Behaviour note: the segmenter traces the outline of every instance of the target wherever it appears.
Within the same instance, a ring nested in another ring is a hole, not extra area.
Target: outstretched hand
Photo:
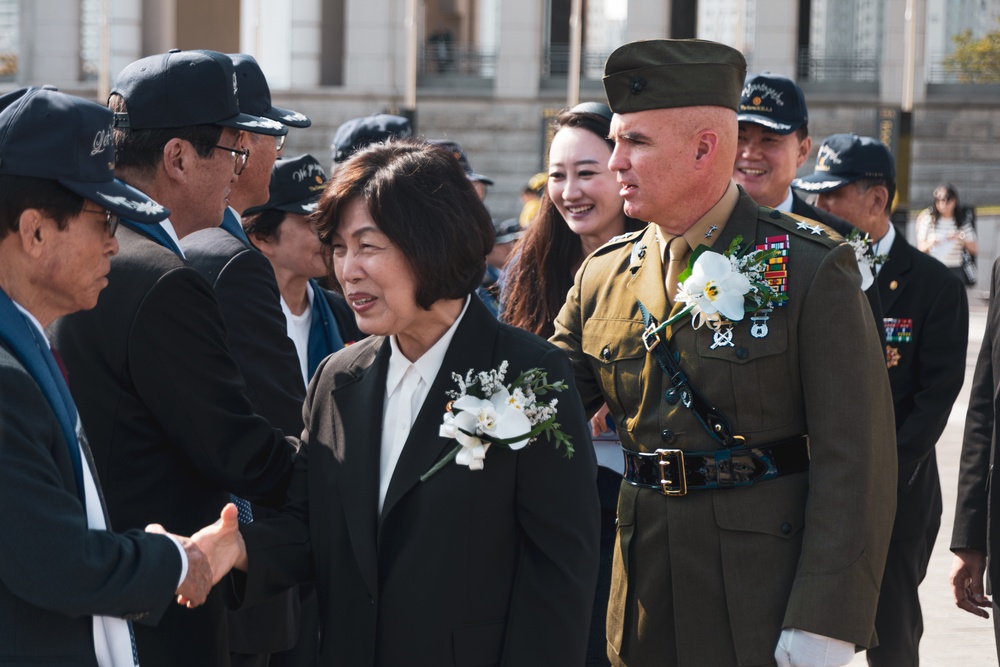
[[[968,549],[956,550],[950,577],[955,602],[958,607],[970,613],[985,618],[989,618],[989,614],[985,609],[990,608],[993,603],[984,595],[984,579],[986,564],[986,555],[980,551]]]
[[[229,503],[222,509],[219,520],[195,533],[191,538],[173,535],[182,545],[188,558],[188,571],[186,577],[177,590],[177,602],[190,608],[202,604],[213,586],[217,583],[236,565],[242,563],[242,569],[246,569],[247,558],[243,541],[238,528],[238,512],[235,504]],[[146,527],[147,532],[167,533],[162,526],[155,524]]]

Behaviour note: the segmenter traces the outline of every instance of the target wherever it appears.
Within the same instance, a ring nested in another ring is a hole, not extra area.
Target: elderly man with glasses
[[[124,217],[118,230],[119,254],[111,260],[110,283],[93,310],[69,315],[53,325],[52,332],[69,368],[70,388],[93,448],[111,522],[120,530],[144,527],[155,520],[173,533],[188,534],[213,521],[233,494],[256,501],[280,502],[287,483],[294,451],[279,431],[255,411],[253,398],[230,348],[226,324],[211,285],[186,262],[178,244],[188,235],[220,224],[240,174],[248,165],[248,150],[240,145],[242,131],[278,136],[288,131],[282,124],[240,111],[239,81],[230,56],[212,51],[174,51],[137,60],[123,70],[112,90],[109,105],[115,113],[114,140],[118,177],[171,210],[170,218],[156,225],[139,225]],[[169,608],[157,627],[137,627],[134,637],[143,667],[230,664],[222,593],[214,589],[203,606],[193,610]]]
[[[272,167],[290,127],[308,127],[312,121],[298,112],[274,106],[264,73],[252,55],[230,54],[238,80],[240,110],[264,120],[242,132],[241,143],[253,156],[232,188],[221,226],[201,230],[182,238],[180,245],[189,262],[213,287],[226,325],[231,350],[247,384],[254,409],[286,434],[299,434],[303,427],[302,407],[305,397],[305,388],[294,343],[287,335],[286,319],[282,311],[278,284],[270,261],[250,243],[243,230],[241,215],[248,209],[268,202]],[[229,613],[228,629],[232,667],[264,667],[280,662],[270,655],[294,648],[299,637],[301,607],[297,590],[290,590],[247,608]],[[263,515],[267,511],[238,501],[244,522]],[[303,633],[303,651],[318,652],[318,633]],[[306,611],[314,618],[319,612],[307,600]]]

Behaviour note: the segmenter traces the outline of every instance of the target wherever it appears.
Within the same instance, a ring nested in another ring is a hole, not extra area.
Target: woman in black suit
[[[332,247],[335,277],[367,338],[331,356],[320,367],[306,399],[306,428],[282,517],[241,528],[244,544],[234,541],[236,568],[247,570],[245,601],[305,581],[316,581],[323,632],[321,664],[446,667],[450,665],[579,666],[584,660],[598,559],[599,509],[595,488],[595,458],[587,436],[586,421],[565,354],[539,337],[497,322],[473,295],[482,277],[493,239],[492,221],[454,158],[440,148],[409,141],[369,147],[340,166],[321,198],[316,217],[321,238]],[[442,418],[457,387],[453,374],[496,370],[507,361],[507,383],[536,366],[547,372],[549,383],[563,379],[568,386],[558,395],[556,422],[576,447],[572,458],[544,437],[517,451],[491,444],[479,470],[452,461],[424,481],[420,478],[455,447],[457,441],[441,435]]]

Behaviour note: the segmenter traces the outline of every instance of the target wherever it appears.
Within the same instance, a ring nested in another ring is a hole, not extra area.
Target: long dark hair
[[[554,333],[554,321],[566,299],[566,295],[572,284],[575,271],[584,259],[582,241],[570,229],[549,196],[546,188],[543,193],[538,214],[512,252],[512,261],[508,264],[502,299],[501,320],[546,338]],[[609,139],[611,113],[607,106],[590,103],[562,111],[554,121],[554,131],[569,127],[583,128],[605,140],[610,148],[614,149],[614,142]],[[633,231],[646,226],[638,220],[625,217],[625,231]]]
[[[966,209],[961,206],[957,190],[954,185],[948,183],[944,183],[935,188],[934,193],[934,200],[929,210],[931,218],[931,227],[935,226],[940,218],[940,214],[937,204],[937,197],[938,193],[943,191],[947,198],[955,202],[954,217],[956,226],[960,227],[967,222],[975,226],[975,216],[972,209]]]

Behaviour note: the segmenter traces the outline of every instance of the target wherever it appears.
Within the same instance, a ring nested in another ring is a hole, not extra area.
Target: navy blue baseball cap
[[[269,189],[269,200],[264,205],[247,209],[245,217],[262,211],[272,209],[304,215],[312,214],[318,208],[318,200],[325,187],[327,177],[323,168],[315,158],[307,153],[299,156],[287,158],[279,158],[275,161],[272,171]]]
[[[270,90],[266,78],[258,63],[253,56],[246,54],[230,54],[237,76],[239,85],[239,101],[240,111],[274,121],[290,127],[305,128],[311,126],[311,120],[299,112],[272,105]]]
[[[824,141],[818,151],[814,173],[805,177],[793,179],[792,187],[811,193],[820,193],[832,191],[858,180],[869,179],[895,181],[894,160],[887,147],[875,138],[859,136],[851,133],[833,134]]]
[[[803,92],[797,84],[789,78],[768,72],[757,74],[751,74],[746,78],[737,109],[738,121],[760,125],[778,134],[785,135],[790,134],[808,122],[808,112]]]
[[[153,224],[168,217],[169,211],[138,190],[115,178],[115,151],[112,126],[113,114],[110,109],[84,99],[59,92],[53,86],[25,88],[0,96],[0,174],[31,177],[57,181],[72,192],[118,215],[140,223]]]
[[[428,142],[442,148],[452,153],[465,172],[467,177],[471,181],[476,181],[481,182],[488,186],[494,185],[494,181],[487,177],[474,171],[463,148],[456,142],[448,140],[432,140]]]
[[[263,117],[240,112],[238,79],[232,60],[226,54],[206,50],[173,51],[143,58],[132,63],[122,70],[110,93],[121,95],[126,102],[127,114],[115,113],[115,127],[139,130],[185,127],[205,124],[222,126],[261,134],[278,135],[286,133],[287,129],[280,123]]]
[[[413,136],[411,123],[406,117],[389,114],[374,114],[369,116],[351,119],[340,125],[335,133],[331,147],[333,162],[343,162],[356,152],[370,144],[384,142],[392,138],[404,138]]]

